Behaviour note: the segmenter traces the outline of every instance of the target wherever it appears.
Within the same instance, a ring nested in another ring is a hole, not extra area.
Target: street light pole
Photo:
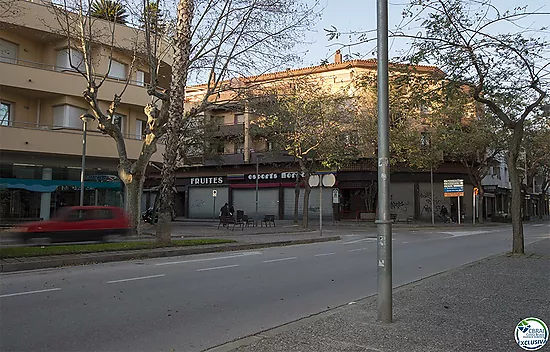
[[[389,83],[388,60],[388,0],[377,0],[377,38],[378,58],[377,62],[378,106],[378,209],[379,217],[377,221],[378,233],[377,253],[378,261],[378,294],[377,298],[378,308],[378,320],[384,323],[392,323],[392,230],[389,205],[390,197],[389,140]]]
[[[260,220],[258,216],[258,210],[259,190],[259,156],[256,152],[255,156],[256,160],[256,168],[255,197],[255,224],[253,225],[257,226],[257,222],[261,221]]]
[[[80,118],[83,122],[83,136],[82,159],[81,163],[80,186],[80,203],[79,201],[80,206],[84,206],[84,196],[85,188],[84,184],[85,172],[85,168],[86,146],[87,128],[87,124],[95,120],[95,117],[90,114],[86,113],[82,115],[81,114]]]

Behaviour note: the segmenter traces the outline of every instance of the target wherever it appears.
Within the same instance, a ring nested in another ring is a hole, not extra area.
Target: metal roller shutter
[[[268,188],[261,189],[260,187],[258,194],[258,214],[261,219],[265,214],[275,215],[278,219],[279,210],[278,212],[279,204],[279,189]],[[235,210],[243,210],[250,218],[254,218],[256,204],[255,199],[255,189],[233,189],[233,203]]]
[[[292,220],[294,216],[295,196],[295,188],[284,188],[284,211],[285,219]],[[301,188],[299,197],[298,206],[298,215],[300,219],[302,217],[303,207],[303,198],[304,190],[305,189]]]
[[[319,188],[312,188],[309,198],[309,212],[308,214],[310,219],[319,219]],[[293,219],[294,213],[294,201],[295,197],[294,188],[284,188],[285,214],[285,219]],[[323,188],[323,217],[332,217],[333,210],[332,203],[332,188]],[[301,187],[298,205],[299,217],[302,218],[303,211],[304,189]]]
[[[189,218],[213,218],[213,206],[214,204],[212,194],[212,190],[217,189],[217,195],[214,216],[217,217],[220,209],[228,200],[228,187],[189,187]]]

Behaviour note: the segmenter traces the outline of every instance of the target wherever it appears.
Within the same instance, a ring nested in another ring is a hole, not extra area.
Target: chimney
[[[342,63],[342,55],[340,51],[341,50],[337,50],[335,54],[334,61],[335,64],[339,64]]]

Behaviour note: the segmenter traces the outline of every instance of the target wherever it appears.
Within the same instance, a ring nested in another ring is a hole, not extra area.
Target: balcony
[[[80,156],[82,152],[82,131],[77,129],[72,129],[63,127],[31,124],[14,122],[9,126],[0,126],[1,151],[12,151],[69,155],[75,155]],[[118,155],[115,142],[111,137],[102,134],[96,131],[89,131],[87,135],[87,156],[118,159]],[[125,140],[128,157],[133,160],[137,159],[140,153],[143,142],[132,135],[126,135]],[[152,156],[151,161],[158,162],[163,162],[164,145],[157,143],[157,152]]]
[[[2,72],[2,85],[24,89],[44,92],[55,93],[62,95],[75,96],[82,97],[82,93],[86,86],[86,81],[80,74],[58,67],[41,63],[20,60],[15,63],[0,62],[0,72]],[[144,106],[149,102],[150,98],[147,93],[145,87],[138,82],[130,81],[128,86],[122,97],[122,103],[130,104],[140,106]],[[105,83],[98,91],[98,96],[100,100],[111,101],[115,94],[119,94],[124,90],[125,81],[108,78]]]
[[[225,125],[218,125],[217,127],[217,131],[214,132],[214,137],[221,138],[240,136],[244,135],[244,125],[242,124],[227,124]]]

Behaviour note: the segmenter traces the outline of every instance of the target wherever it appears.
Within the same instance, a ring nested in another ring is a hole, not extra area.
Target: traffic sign
[[[464,196],[464,191],[463,180],[461,179],[455,179],[451,180],[444,180],[444,197],[457,197]]]

